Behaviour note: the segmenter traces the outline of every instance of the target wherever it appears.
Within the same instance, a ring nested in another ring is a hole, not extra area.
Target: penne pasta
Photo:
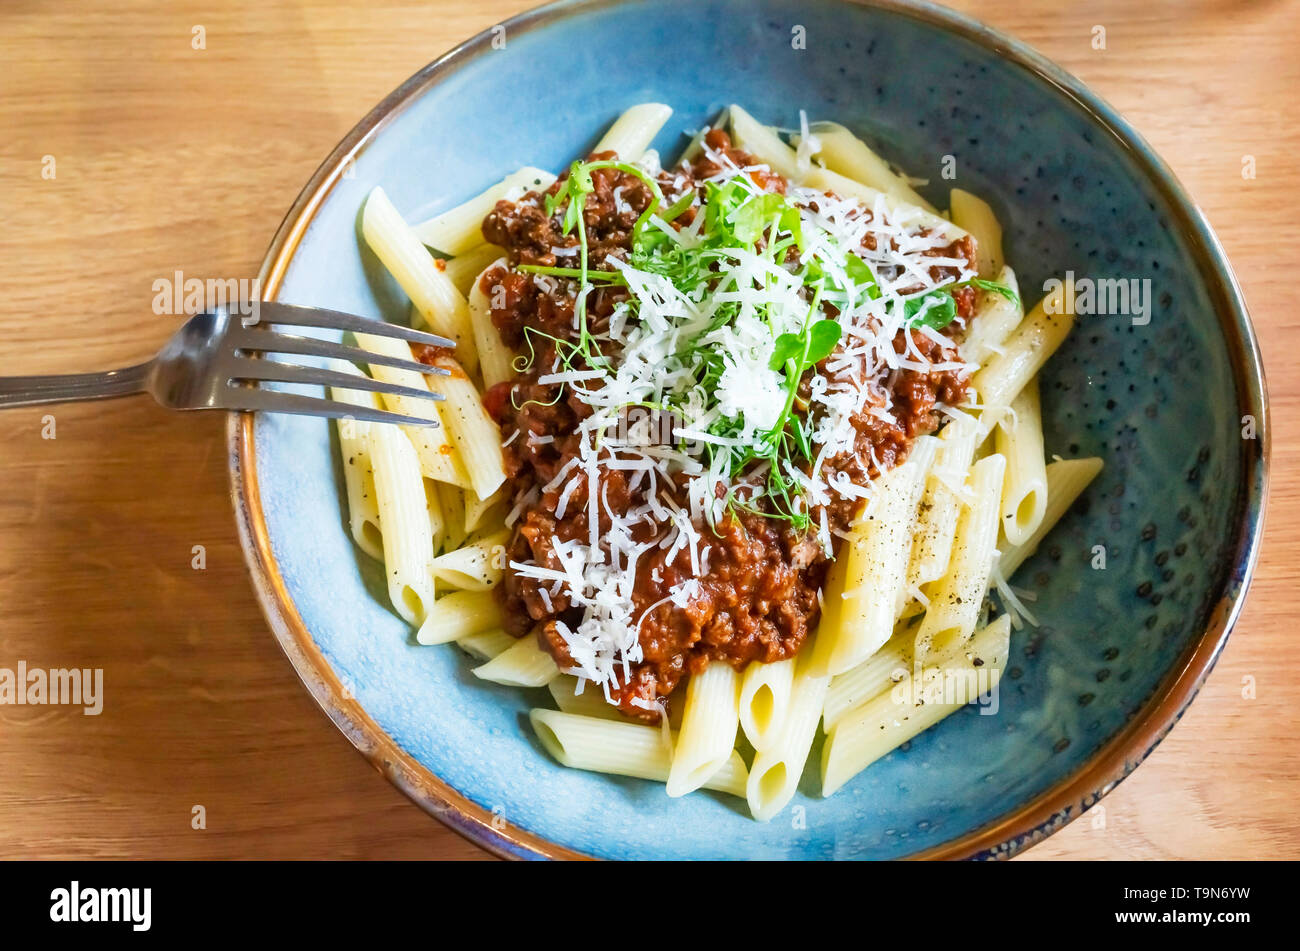
[[[729,110],[733,140],[782,176],[806,186],[831,191],[843,198],[855,198],[865,206],[874,209],[879,205],[886,210],[894,223],[902,226],[927,228],[952,240],[965,236],[966,232],[926,207],[892,198],[883,191],[828,168],[814,167],[805,173],[800,168],[796,151],[781,140],[776,130],[761,124],[740,106],[732,105]]]
[[[726,128],[729,120],[729,109],[725,107],[711,123],[698,131],[691,139],[678,158],[677,164],[691,162],[702,153],[704,146],[704,140],[708,132],[716,128]]]
[[[916,635],[914,656],[925,659],[932,653],[940,654],[965,641],[974,631],[989,584],[996,550],[1001,493],[1005,469],[1005,458],[997,453],[979,461],[972,467],[969,480],[972,499],[958,521],[948,572],[932,586],[929,604]]]
[[[728,111],[733,142],[766,164],[774,171],[792,181],[799,181],[803,176],[797,158],[796,151],[782,141],[775,129],[761,124],[750,114],[740,106],[733,104]]]
[[[432,559],[431,567],[435,580],[445,587],[459,590],[480,591],[495,587],[501,580],[505,565],[505,547],[509,539],[510,531],[504,528]]]
[[[821,716],[829,678],[813,674],[806,650],[795,672],[786,715],[771,743],[763,750],[756,753],[746,785],[746,796],[754,819],[763,822],[769,821],[784,809],[797,790]]]
[[[878,651],[862,663],[850,670],[831,679],[827,689],[823,711],[823,727],[828,731],[848,712],[865,701],[872,699],[888,689],[902,678],[912,666],[915,626],[900,625],[901,629]]]
[[[979,395],[982,405],[980,420],[980,437],[987,435],[1000,420],[1024,386],[1035,376],[1068,335],[1074,320],[1074,314],[1065,312],[1066,302],[1073,299],[1073,290],[1067,283],[1045,297],[1024,319],[1003,345],[1002,352],[996,355],[973,376],[971,384]]]
[[[820,146],[815,155],[828,169],[882,192],[894,202],[919,207],[937,216],[939,212],[915,190],[907,179],[892,170],[889,164],[844,126],[835,123],[823,122],[812,125],[811,132]]]
[[[472,491],[464,492],[464,521],[467,532],[472,532],[484,525],[495,525],[501,523],[501,518],[498,514],[498,510],[504,507],[507,495],[504,485],[486,499],[481,499]]]
[[[919,678],[910,674],[888,691],[863,704],[841,719],[828,733],[822,752],[821,773],[823,796],[830,796],[849,780],[876,761],[967,704],[996,689],[1008,658],[1010,626],[1008,615],[1003,615],[978,633],[963,649],[936,665],[925,668]]]
[[[534,637],[525,636],[481,666],[474,668],[472,672],[478,678],[500,684],[521,687],[542,687],[559,676],[560,672],[553,658],[542,649]]]
[[[425,476],[423,480],[432,542],[432,551],[437,552],[442,548],[445,536],[445,524],[439,492],[439,483]]]
[[[810,187],[831,191],[842,197],[859,199],[866,207],[875,209],[878,204],[886,211],[893,222],[904,227],[930,229],[952,240],[962,238],[967,232],[925,207],[893,198],[880,190],[827,168],[814,167],[805,173],[800,169],[796,151],[782,141],[776,130],[761,124],[741,107],[734,105],[730,107],[730,119],[733,138],[737,144],[765,163],[773,170],[791,180]]]
[[[995,354],[1001,353],[1006,340],[1021,322],[1024,316],[1017,277],[1011,268],[1004,266],[997,276],[997,282],[1009,288],[1016,295],[1014,300],[995,292],[986,290],[981,292],[976,312],[959,347],[961,358],[966,362],[982,365]]]
[[[666,790],[670,797],[679,797],[701,787],[716,773],[725,766],[734,750],[738,721],[739,674],[728,663],[712,663],[702,672],[691,676],[687,688],[686,706],[679,736],[674,748]]]
[[[454,642],[473,657],[483,661],[491,660],[515,644],[518,640],[500,628],[493,628],[460,637]]]
[[[643,156],[656,136],[672,114],[672,109],[667,105],[656,103],[646,103],[630,107],[615,121],[592,150],[593,153],[613,151],[621,161],[636,162]]]
[[[514,355],[504,344],[496,327],[492,322],[490,294],[496,290],[484,290],[481,280],[474,280],[468,299],[472,325],[480,361],[480,374],[485,389],[510,380],[516,375],[513,367]],[[503,261],[490,263],[484,268],[484,273],[496,266]]]
[[[671,768],[671,753],[664,732],[660,727],[635,724],[538,708],[531,711],[529,715],[534,732],[548,753],[565,767],[666,782]],[[704,783],[704,787],[744,797],[747,772],[741,756],[733,750],[722,767]]]
[[[619,722],[632,722],[618,707],[608,702],[604,697],[601,689],[584,680],[582,692],[578,692],[579,678],[569,674],[561,674],[546,685],[560,711],[587,716],[609,719]],[[683,703],[669,704],[669,725],[672,730],[679,730],[681,726]]]
[[[1046,465],[1047,501],[1043,518],[1034,533],[1021,544],[1005,548],[998,560],[998,570],[1004,578],[1010,579],[1023,562],[1034,553],[1045,536],[1057,523],[1083,491],[1100,472],[1103,466],[1102,460],[1096,457],[1073,460],[1062,460]]]
[[[906,228],[923,228],[931,230],[950,241],[956,241],[967,235],[964,231],[948,220],[923,208],[894,201],[879,191],[828,169],[814,167],[804,178],[803,185],[833,192],[839,196],[858,199],[863,205],[874,208],[878,204],[887,214],[891,222]]]
[[[961,189],[952,189],[950,196],[950,208],[953,222],[972,235],[975,240],[979,277],[988,280],[994,279],[1003,269],[1002,240],[1002,229],[990,206],[978,197]]]
[[[871,209],[881,200],[894,222],[906,227],[927,227],[953,241],[967,233],[927,207],[895,199],[869,184],[857,181],[832,169],[814,168],[802,174],[796,152],[781,140],[775,129],[764,125],[736,104],[731,110],[732,137],[736,144],[764,162],[773,170],[795,182],[833,192],[841,197],[854,197]]]
[[[444,595],[434,602],[416,636],[417,642],[424,645],[440,644],[459,640],[469,635],[500,627],[502,622],[500,608],[491,590],[479,591],[457,591]],[[430,569],[428,573],[431,582],[432,574]]]
[[[889,639],[904,602],[906,575],[912,544],[912,530],[926,475],[934,456],[934,437],[918,439],[908,460],[875,480],[875,493],[851,530],[851,537],[844,542],[825,585],[823,616],[813,654],[812,674],[827,677],[847,671],[869,657]],[[842,587],[836,588],[841,576],[836,569],[842,571]]]
[[[504,460],[499,429],[488,414],[476,387],[460,364],[449,356],[438,354],[436,365],[449,371],[449,375],[429,377],[430,388],[444,397],[441,416],[457,458],[462,461],[474,493],[481,500],[489,500],[505,480]]]
[[[386,581],[392,605],[405,620],[414,625],[423,624],[434,603],[434,585],[430,567],[433,545],[423,481],[415,451],[400,429],[387,425],[369,426],[368,442],[381,528]]]
[[[368,246],[372,249],[415,305],[425,323],[436,333],[455,341],[458,360],[472,372],[477,368],[477,359],[467,302],[434,260],[415,233],[406,223],[381,188],[377,187],[369,194],[362,213],[362,232]]]
[[[767,663],[751,662],[742,676],[739,704],[739,721],[745,735],[756,752],[768,748],[775,739],[781,724],[785,721],[790,701],[796,659],[792,657],[782,661]]]
[[[505,250],[495,245],[483,243],[443,261],[442,268],[448,278],[460,293],[466,296],[467,300],[475,284],[489,266],[505,256]]]
[[[1007,459],[1001,506],[1001,525],[1004,536],[1011,545],[1021,544],[1033,535],[1043,520],[1046,510],[1047,486],[1038,380],[1033,377],[1011,404],[1011,412],[995,429],[996,451]]]
[[[828,168],[814,167],[805,173],[800,169],[796,151],[782,141],[776,130],[761,124],[741,107],[734,105],[730,107],[730,119],[733,138],[737,144],[786,178],[804,185],[833,192],[841,197],[858,199],[865,206],[874,209],[879,205],[894,224],[909,228],[926,228],[955,241],[967,233],[927,208],[893,198],[876,188],[855,180]]]
[[[437,425],[426,427],[406,426],[402,430],[415,448],[422,472],[428,478],[466,488],[470,486],[469,477],[459,456],[449,440],[444,422],[442,405],[438,401],[399,395],[384,395],[383,400],[386,407],[395,413],[437,421]],[[373,353],[412,360],[410,345],[404,341],[372,334],[359,333],[354,335],[359,346]],[[369,366],[373,377],[387,383],[418,389],[429,387],[424,374],[374,363]]]
[[[379,523],[379,511],[369,450],[369,430],[371,423],[343,417],[336,422],[345,481],[349,527],[354,542],[367,554],[376,559],[383,560],[382,535]],[[331,399],[367,408],[380,409],[383,405],[375,392],[330,387]],[[335,369],[360,374],[350,363],[336,361]]]
[[[928,476],[924,493],[919,505],[905,591],[914,596],[923,586],[943,576],[947,570],[958,520],[965,502],[963,493],[975,446],[977,424],[973,417],[963,414],[950,420],[939,435],[934,464]]]
[[[465,525],[466,505],[467,497],[476,498],[471,490],[464,490],[445,482],[435,482],[443,519],[443,538],[442,551],[449,553],[456,551],[464,544],[470,532]]]
[[[614,720],[620,722],[628,722],[615,705],[606,702],[600,689],[584,681],[582,692],[577,691],[579,681],[577,677],[566,674],[562,674],[549,682],[547,686],[558,708],[563,712],[585,716]]]
[[[513,173],[478,195],[413,227],[412,232],[423,244],[447,255],[459,256],[472,251],[484,243],[482,228],[483,221],[500,200],[514,200],[529,191],[544,192],[554,183],[556,176],[541,169],[526,167]]]

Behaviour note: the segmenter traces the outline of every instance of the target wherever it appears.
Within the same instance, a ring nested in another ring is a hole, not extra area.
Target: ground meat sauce
[[[660,714],[641,705],[669,696],[684,675],[699,672],[714,660],[742,669],[751,661],[772,662],[796,655],[815,626],[819,611],[817,596],[828,565],[818,545],[783,521],[741,511],[723,518],[710,538],[709,570],[685,608],[665,601],[671,591],[691,578],[688,558],[668,563],[665,549],[653,549],[638,566],[633,601],[644,659],[633,667],[630,680],[611,691],[621,711],[654,722]],[[555,360],[555,344],[539,334],[524,334],[528,326],[565,340],[573,336],[576,282],[518,272],[515,265],[576,266],[577,234],[564,235],[558,214],[546,215],[543,196],[531,191],[516,202],[500,201],[482,224],[484,239],[505,249],[510,267],[497,266],[482,277],[493,320],[508,347],[533,356],[528,370],[488,391],[484,402],[506,437],[505,462],[516,500],[549,483],[580,450],[575,425],[590,412],[584,403],[537,379]],[[843,471],[859,485],[904,460],[916,437],[937,428],[936,403],[957,404],[965,397],[967,379],[956,371],[899,370],[882,382],[892,403],[888,419],[864,411],[852,420],[857,433],[854,450],[826,460],[823,472]],[[588,196],[584,216],[591,266],[598,269],[609,256],[627,259],[634,223],[653,197],[642,181],[615,168],[593,171],[594,192]],[[502,600],[507,631],[518,637],[533,635],[563,669],[575,666],[555,622],[577,627],[582,612],[538,580],[508,570],[496,594]],[[561,519],[555,516],[562,486],[545,492],[521,509],[508,546],[508,559],[560,569],[551,541],[588,538],[587,480],[579,478]],[[626,511],[638,504],[645,489],[631,490],[628,471],[602,470],[600,532],[609,528],[605,510]],[[901,354],[911,332],[916,350],[933,364],[956,360],[955,348],[913,331],[901,331],[894,345]],[[588,299],[588,322],[594,333],[602,333],[623,289],[595,289]],[[722,170],[705,154],[659,181],[665,192],[679,173],[696,183]],[[710,131],[707,145],[742,168],[758,164],[752,157],[734,148],[724,131]],[[860,502],[841,499],[826,509],[832,531],[847,529]],[[763,168],[748,172],[762,189],[785,193],[786,179]],[[955,293],[959,327],[973,314],[974,291],[966,286]],[[967,238],[932,254],[973,260],[974,249]],[[694,208],[673,223],[685,227],[693,218]],[[936,266],[935,279],[956,277]],[[597,153],[591,160],[615,158],[614,153]]]

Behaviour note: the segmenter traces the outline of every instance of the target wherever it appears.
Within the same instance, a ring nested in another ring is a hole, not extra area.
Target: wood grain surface
[[[106,699],[100,717],[58,706],[0,706],[0,857],[480,857],[484,854],[422,813],[369,768],[308,697],[265,626],[247,578],[230,511],[221,415],[172,415],[141,399],[55,408],[55,439],[43,438],[43,410],[0,411],[0,667],[103,667]],[[177,324],[151,312],[152,282],[177,270],[196,276],[253,276],[284,211],[317,165],[355,122],[405,78],[449,47],[530,4],[505,0],[134,2],[87,3],[11,0],[0,7],[0,343],[4,375],[103,369],[148,358]],[[1272,489],[1263,558],[1238,629],[1196,703],[1152,757],[1088,816],[1027,853],[1029,858],[1300,857],[1295,801],[1300,792],[1300,719],[1291,680],[1300,670],[1294,613],[1300,576],[1300,371],[1288,355],[1300,347],[1293,287],[1300,264],[1300,129],[1293,100],[1300,86],[1300,5],[1286,0],[1050,0],[965,0],[954,5],[1038,47],[1117,107],[1170,163],[1217,229],[1249,298],[1268,369],[1273,417]],[[1092,48],[1096,26],[1106,28],[1106,50]],[[1243,177],[1243,157],[1253,155],[1256,177]],[[206,828],[193,829],[194,807],[202,805]],[[204,546],[206,568],[192,567],[197,545]],[[192,48],[198,26],[207,48]]]

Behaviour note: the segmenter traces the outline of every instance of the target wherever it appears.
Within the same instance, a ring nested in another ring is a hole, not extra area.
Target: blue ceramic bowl
[[[380,570],[354,549],[345,527],[337,444],[324,420],[277,416],[231,418],[232,492],[252,574],[271,626],[312,694],[357,746],[423,807],[494,852],[516,856],[795,858],[1010,855],[1072,820],[1133,769],[1176,721],[1213,664],[1236,615],[1255,557],[1264,502],[1268,428],[1261,367],[1243,301],[1215,237],[1165,166],[1124,122],[1079,83],[1018,43],[943,9],[915,3],[824,0],[573,0],[530,12],[462,46],[412,77],[358,125],[309,182],[275,238],[261,273],[267,297],[404,321],[407,303],[357,238],[357,209],[376,183],[413,220],[453,205],[524,164],[558,169],[587,149],[626,105],[656,99],[677,110],[655,145],[668,156],[730,101],[740,102],[768,123],[796,126],[799,110],[845,123],[910,172],[933,180],[927,195],[942,208],[953,184],[990,199],[1005,228],[1007,254],[1031,299],[1051,275],[1149,280],[1152,308],[1148,325],[1122,317],[1085,317],[1043,378],[1048,452],[1105,457],[1106,470],[1018,578],[1035,591],[1038,628],[1017,633],[997,717],[957,714],[872,767],[832,798],[820,799],[812,766],[791,809],[769,824],[754,823],[737,801],[704,793],[670,801],[659,785],[563,769],[546,757],[524,722],[539,695],[478,683],[460,651],[414,646],[409,629],[387,609]],[[955,159],[956,180],[941,178],[943,156]],[[1106,548],[1105,569],[1091,566],[1097,545]],[[1244,416],[1253,417],[1254,438],[1242,438]]]

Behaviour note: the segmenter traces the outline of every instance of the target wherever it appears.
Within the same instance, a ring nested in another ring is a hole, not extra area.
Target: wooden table
[[[0,706],[0,857],[478,857],[485,854],[434,822],[370,769],[309,699],[266,628],[247,579],[230,512],[221,415],[171,415],[140,399],[0,414],[0,667],[103,667],[107,700],[98,718],[67,707]],[[253,275],[283,212],[321,159],[374,103],[442,50],[529,5],[525,0],[330,2],[323,0],[5,4],[0,12],[0,343],[5,375],[100,369],[145,359],[174,330],[175,319],[153,315],[151,284],[158,277]],[[1300,7],[1284,0],[1050,0],[964,0],[957,6],[1035,45],[1117,106],[1170,162],[1218,230],[1250,300],[1269,370],[1273,412],[1272,498],[1264,556],[1239,628],[1197,702],[1148,762],[1090,815],[1029,852],[1030,858],[1300,857],[1294,801],[1300,790],[1300,719],[1291,681],[1300,664],[1292,607],[1299,578],[1300,372],[1281,355],[1300,345],[1293,286],[1300,266],[1300,133],[1293,104],[1300,81]],[[1093,26],[1106,28],[1107,50],[1092,49]],[[1242,178],[1245,155],[1254,156],[1257,178]],[[206,828],[193,829],[195,806],[202,806]],[[192,567],[201,544],[207,567]]]

